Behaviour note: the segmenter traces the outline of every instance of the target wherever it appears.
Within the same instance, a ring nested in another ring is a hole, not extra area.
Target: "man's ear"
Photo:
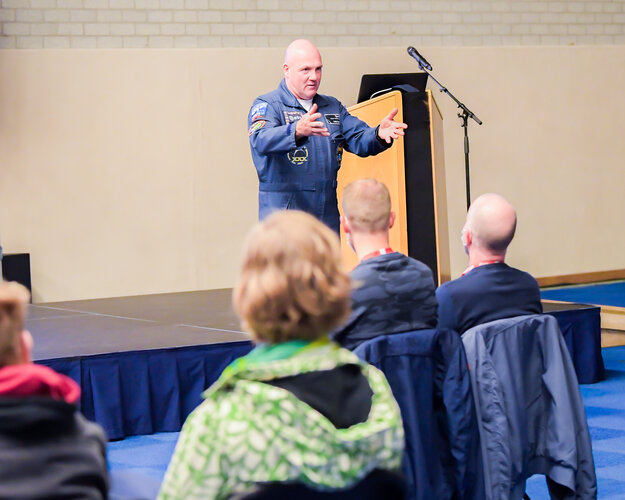
[[[32,351],[34,342],[31,333],[27,330],[22,330],[20,337],[20,363],[32,363]]]
[[[343,228],[345,233],[347,234],[351,233],[351,227],[348,219],[344,216],[340,216],[340,222]]]
[[[392,211],[391,211],[389,215],[389,229],[391,229],[393,227],[396,220],[396,213]]]
[[[472,244],[472,231],[465,225],[462,230],[461,235],[461,239],[464,250],[467,255],[469,254],[469,248]]]
[[[283,71],[283,72],[285,76],[286,77],[288,73],[289,67],[285,62],[282,67]]]

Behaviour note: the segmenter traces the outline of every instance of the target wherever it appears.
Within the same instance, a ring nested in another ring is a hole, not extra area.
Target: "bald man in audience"
[[[542,308],[538,284],[530,274],[508,266],[505,262],[507,249],[514,236],[517,222],[516,212],[506,199],[496,194],[484,194],[476,199],[471,205],[462,232],[462,240],[465,250],[469,257],[469,266],[460,278],[441,285],[437,290],[436,295],[439,303],[438,326],[454,329],[460,334],[477,325],[504,318],[542,313]]]
[[[393,250],[389,244],[389,231],[395,220],[395,213],[391,211],[390,195],[385,185],[374,179],[360,179],[350,184],[344,189],[342,203],[344,214],[341,218],[341,223],[353,249],[361,261],[351,273],[354,288],[351,295],[352,303],[352,313],[347,323],[332,334],[332,338],[348,349],[353,349],[363,342],[379,335],[390,334],[435,327],[437,319],[437,305],[434,283],[431,270],[423,263]]]
[[[319,50],[308,40],[299,39],[292,42],[287,49],[283,66],[284,78],[277,89],[259,97],[254,101],[248,117],[248,132],[253,161],[257,171],[259,182],[259,218],[263,219],[273,211],[285,209],[302,210],[316,217],[338,233],[339,229],[339,213],[336,193],[337,175],[344,149],[361,157],[378,154],[390,147],[394,139],[404,135],[407,124],[393,121],[398,112],[396,107],[373,128],[349,113],[335,97],[318,94],[323,66]]]

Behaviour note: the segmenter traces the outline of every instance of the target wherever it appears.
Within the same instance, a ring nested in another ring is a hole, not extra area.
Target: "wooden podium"
[[[390,149],[376,156],[364,158],[345,152],[339,173],[337,192],[341,214],[342,190],[348,183],[360,178],[376,178],[385,184],[390,192],[392,209],[397,215],[395,224],[390,233],[390,244],[393,249],[406,254],[423,262],[430,267],[437,285],[450,280],[450,267],[442,121],[442,116],[430,90],[424,92],[402,92],[396,90],[350,107],[349,112],[374,127],[396,106],[399,111],[395,119],[409,124],[405,137],[397,139]],[[341,243],[344,262],[350,270],[358,263],[356,255],[348,246],[344,232],[341,227]]]

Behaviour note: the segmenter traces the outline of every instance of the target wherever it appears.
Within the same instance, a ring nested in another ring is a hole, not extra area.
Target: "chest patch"
[[[300,165],[308,160],[308,150],[306,146],[303,146],[292,151],[286,154],[288,158],[292,164],[296,165]]]
[[[288,124],[296,122],[301,119],[303,115],[301,112],[297,111],[283,111],[283,112],[285,119],[285,123]]]
[[[338,114],[326,114],[324,115],[326,120],[329,125],[340,125],[340,115]]]

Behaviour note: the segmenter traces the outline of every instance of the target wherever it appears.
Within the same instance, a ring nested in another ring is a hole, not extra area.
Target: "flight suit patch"
[[[266,113],[268,107],[268,103],[262,102],[255,105],[250,112],[251,117],[251,121],[253,121],[264,116]]]
[[[288,158],[292,164],[296,165],[300,165],[307,161],[308,161],[308,150],[306,146],[303,146],[292,151],[286,154]]]
[[[283,112],[285,119],[285,123],[288,124],[296,122],[301,119],[303,115],[301,112],[297,111],[283,111]]]
[[[266,122],[265,120],[259,120],[261,121],[257,121],[251,125],[248,131],[248,136],[250,136],[255,132],[265,126]]]

